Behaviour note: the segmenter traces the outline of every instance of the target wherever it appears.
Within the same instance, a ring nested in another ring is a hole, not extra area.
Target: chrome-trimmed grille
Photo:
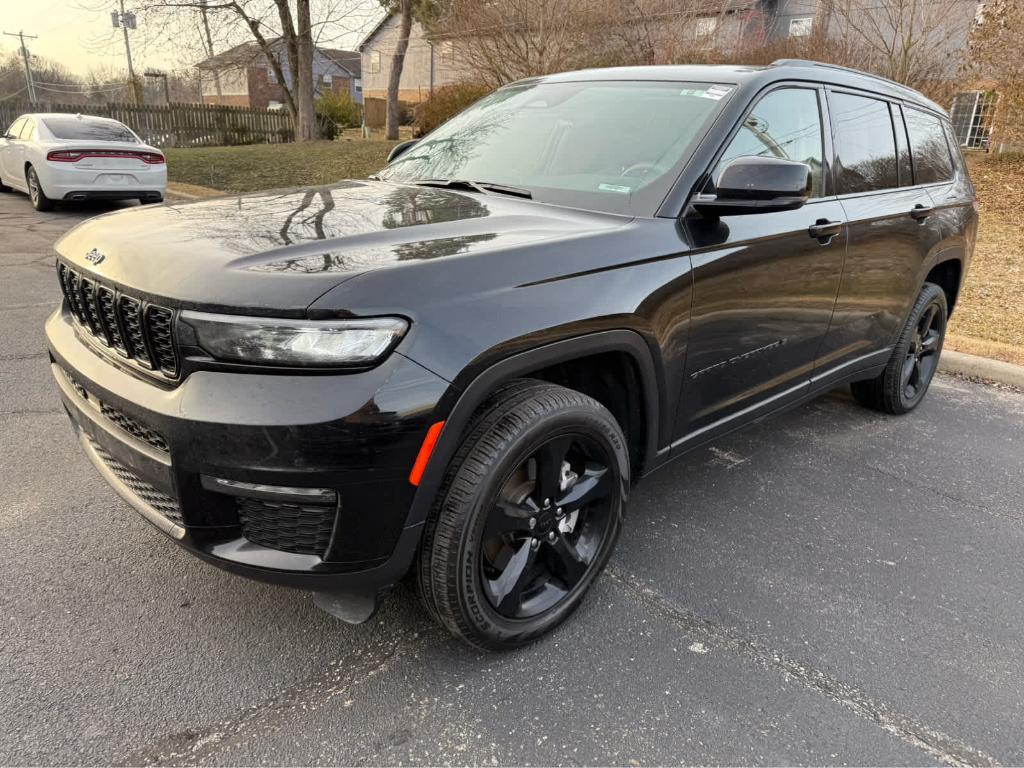
[[[90,443],[93,450],[115,477],[128,488],[131,492],[159,514],[179,526],[184,526],[184,522],[177,499],[160,491],[139,477],[129,468],[117,460],[95,441],[90,439]]]
[[[176,379],[179,372],[179,358],[174,331],[175,315],[171,309],[148,303],[80,274],[60,261],[57,268],[62,291],[73,316],[82,329],[102,345],[133,361],[142,368],[166,379]]]

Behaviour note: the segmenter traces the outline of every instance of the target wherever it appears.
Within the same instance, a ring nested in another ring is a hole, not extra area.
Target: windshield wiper
[[[532,199],[532,193],[528,190],[516,187],[484,181],[474,181],[458,179],[425,179],[409,182],[418,186],[437,187],[453,189],[460,189],[478,192],[482,194],[489,194],[493,193],[519,197],[526,199]]]

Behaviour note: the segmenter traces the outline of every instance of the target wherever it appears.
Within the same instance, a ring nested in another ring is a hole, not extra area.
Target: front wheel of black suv
[[[945,292],[940,286],[925,282],[885,369],[877,378],[852,383],[851,390],[857,400],[870,408],[892,414],[904,414],[914,409],[923,400],[937,367],[943,344],[947,320],[947,304]]]
[[[451,464],[424,533],[416,575],[418,591],[427,610],[455,636],[472,645],[489,650],[510,649],[531,642],[558,625],[572,613],[607,562],[619,536],[627,498],[630,468],[625,436],[611,413],[594,399],[573,390],[539,381],[517,380],[499,389],[479,411]]]

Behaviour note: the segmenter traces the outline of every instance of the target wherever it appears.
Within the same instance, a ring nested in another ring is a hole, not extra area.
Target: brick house
[[[255,42],[246,42],[196,64],[199,75],[202,103],[252,107],[264,109],[281,107],[285,101],[284,93],[265,55]],[[362,104],[361,60],[359,52],[317,47],[314,53],[313,64],[314,94],[318,96],[326,91],[349,92],[355,102]],[[290,88],[292,83],[284,41],[280,38],[269,43]]]

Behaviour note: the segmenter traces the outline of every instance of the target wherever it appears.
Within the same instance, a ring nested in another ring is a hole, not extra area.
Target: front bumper
[[[46,330],[53,373],[65,407],[87,455],[101,474],[141,515],[194,554],[225,569],[252,578],[320,591],[368,591],[393,583],[406,572],[418,543],[421,524],[407,524],[416,489],[406,479],[425,435],[449,383],[397,353],[373,370],[347,375],[274,375],[197,370],[174,388],[165,388],[113,363],[86,338],[64,306],[47,319]],[[275,497],[277,488],[334,490],[337,499],[304,503],[290,496]]]

